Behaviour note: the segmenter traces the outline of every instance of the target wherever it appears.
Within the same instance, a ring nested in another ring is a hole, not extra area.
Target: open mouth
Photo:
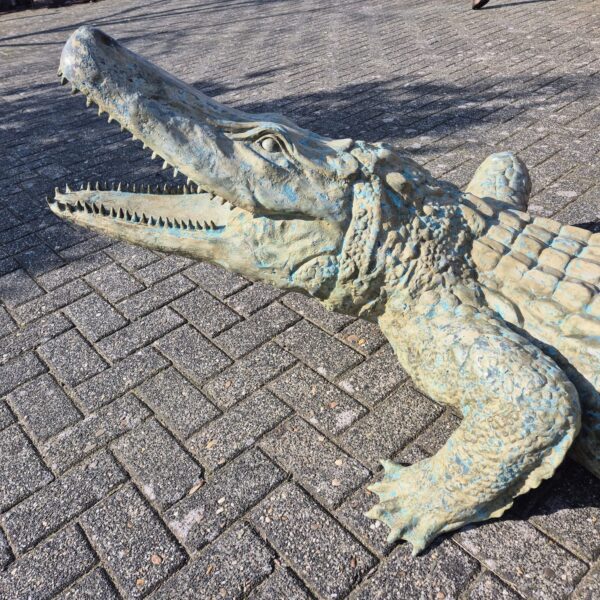
[[[122,183],[115,184],[99,183],[83,185],[79,191],[72,190],[67,184],[64,191],[56,187],[54,197],[48,198],[48,205],[55,214],[83,225],[90,224],[99,229],[110,230],[113,225],[140,226],[147,228],[176,230],[180,232],[222,232],[233,217],[246,212],[219,196],[203,189],[202,185],[188,178],[187,184],[157,186]],[[113,115],[83,91],[72,85],[71,94],[82,92],[86,99],[86,107],[98,106],[98,116],[108,113],[108,122],[118,122],[122,131],[131,132]],[[175,178],[179,171],[160,156],[157,150],[144,144],[143,148],[149,150],[152,159],[163,161],[162,170],[172,169]],[[59,69],[60,84],[66,86],[69,82]],[[132,133],[133,141],[140,141]]]

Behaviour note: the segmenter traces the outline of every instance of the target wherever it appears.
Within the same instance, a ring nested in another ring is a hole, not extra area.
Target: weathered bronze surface
[[[187,175],[189,185],[169,191],[132,187],[58,192],[48,204],[55,213],[75,223],[144,246],[208,261],[281,288],[298,290],[320,299],[328,308],[378,322],[416,386],[436,401],[449,405],[464,415],[462,423],[437,455],[406,468],[386,461],[384,479],[372,487],[381,500],[368,514],[390,526],[390,540],[405,539],[419,552],[441,532],[500,515],[520,496],[551,476],[568,451],[600,477],[600,235],[526,213],[530,184],[526,167],[511,153],[494,154],[481,165],[465,192],[434,177],[396,148],[349,139],[335,140],[304,130],[279,114],[252,115],[221,105],[129,51],[98,29],[82,27],[69,38],[61,57],[59,77],[126,129],[168,167]]]

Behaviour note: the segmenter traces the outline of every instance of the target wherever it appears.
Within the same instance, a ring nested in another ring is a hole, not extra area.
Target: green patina
[[[150,189],[60,191],[49,203],[53,212],[78,224],[144,246],[216,263],[249,277],[316,297],[329,308],[378,322],[413,381],[425,394],[462,414],[463,422],[436,455],[406,468],[385,460],[383,480],[372,487],[381,500],[368,514],[390,526],[390,540],[405,539],[419,552],[440,533],[503,514],[516,498],[550,477],[568,452],[600,477],[600,235],[526,213],[530,184],[526,167],[511,153],[496,154],[485,160],[465,192],[434,177],[396,148],[347,139],[335,140],[305,130],[277,114],[252,115],[223,106],[129,51],[98,29],[82,27],[69,38],[61,57],[59,76],[132,134],[169,167],[188,176],[188,185],[166,194]]]

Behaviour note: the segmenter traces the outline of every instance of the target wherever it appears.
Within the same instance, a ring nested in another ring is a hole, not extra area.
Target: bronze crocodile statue
[[[149,188],[65,190],[49,201],[52,211],[72,222],[139,245],[215,263],[256,280],[317,297],[327,308],[378,322],[416,386],[435,401],[452,407],[464,415],[461,424],[437,455],[407,467],[384,461],[384,479],[372,486],[380,501],[367,515],[388,524],[390,541],[404,538],[419,552],[440,533],[500,515],[520,496],[551,477],[568,452],[600,477],[600,234],[526,213],[530,177],[521,161],[510,153],[494,154],[483,163],[465,192],[446,182],[438,180],[402,152],[387,145],[323,137],[274,114],[248,114],[220,104],[123,47],[98,29],[81,27],[68,39],[61,56],[59,76],[125,129],[168,166],[188,176],[188,185],[165,194]]]

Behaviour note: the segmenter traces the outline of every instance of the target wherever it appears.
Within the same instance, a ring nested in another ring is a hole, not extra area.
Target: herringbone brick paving
[[[464,186],[487,154],[504,149],[517,150],[530,166],[535,185],[531,210],[575,224],[598,224],[600,212],[600,3],[590,0],[493,0],[485,11],[471,12],[468,0],[153,0],[107,0],[96,3],[0,15],[0,574],[0,598],[342,598],[600,598],[600,484],[570,460],[538,490],[519,500],[506,518],[445,537],[416,559],[408,546],[387,544],[384,529],[361,515],[375,500],[364,487],[379,476],[378,459],[390,457],[409,463],[435,452],[458,424],[457,417],[414,391],[377,327],[326,311],[298,294],[286,294],[207,265],[130,246],[71,227],[50,215],[43,198],[57,186],[91,180],[158,182],[170,181],[126,135],[85,109],[80,96],[70,97],[56,81],[59,52],[69,33],[80,24],[93,23],[207,93],[246,110],[278,110],[323,133],[399,143],[436,174]]]

